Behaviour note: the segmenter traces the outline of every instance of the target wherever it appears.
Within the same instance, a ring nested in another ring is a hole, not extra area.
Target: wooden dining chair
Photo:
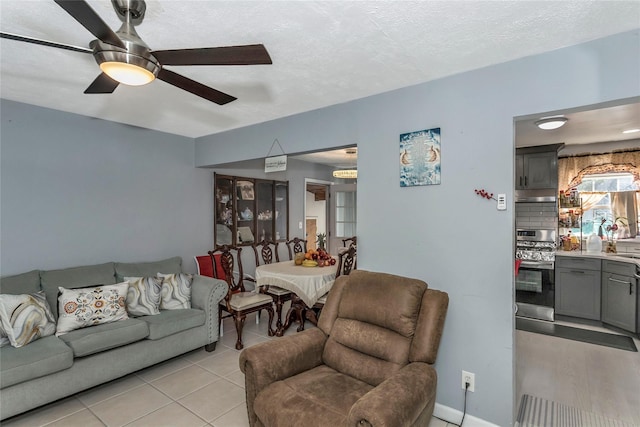
[[[348,248],[352,246],[357,246],[357,236],[354,236],[343,239],[342,238],[343,246],[346,248]]]
[[[292,239],[285,242],[288,250],[290,260],[293,260],[296,253],[306,253],[307,249],[307,241],[296,237]]]
[[[223,276],[229,287],[228,293],[220,303],[219,318],[219,328],[223,318],[232,317],[236,328],[237,338],[235,346],[237,350],[243,349],[242,333],[247,314],[267,310],[269,316],[268,335],[272,337],[275,333],[272,327],[274,313],[272,296],[254,292],[246,292],[244,285],[244,278],[241,259],[242,248],[228,245],[217,246],[214,251],[208,252],[212,260],[215,278]],[[218,255],[220,262],[215,262]],[[223,311],[229,314],[223,316]],[[237,265],[237,273],[234,271]]]
[[[357,259],[357,250],[356,246],[350,246],[347,250],[339,254],[338,267],[337,271],[336,278],[342,275],[349,275],[352,270],[356,269]]]
[[[346,276],[356,269],[356,260],[357,250],[355,245],[352,245],[345,251],[339,254],[338,269],[337,267],[336,279],[340,276]],[[312,308],[304,313],[305,318],[309,320],[312,324],[316,325],[321,312],[326,302],[328,294],[325,294],[316,302]]]
[[[282,310],[284,303],[291,300],[293,293],[290,291],[277,286],[270,285],[260,287],[260,292],[271,296],[276,308],[276,331],[280,330],[282,326]],[[271,242],[264,240],[251,246],[253,247],[255,257],[256,267],[274,262],[279,262],[278,247],[278,242]]]

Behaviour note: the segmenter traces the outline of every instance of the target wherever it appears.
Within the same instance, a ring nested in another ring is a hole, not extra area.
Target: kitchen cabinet
[[[555,272],[555,313],[557,314],[588,319],[600,320],[601,312],[601,293],[600,289],[601,271],[600,259],[594,259],[578,257],[556,257]]]
[[[558,177],[557,166],[557,151],[552,151],[528,153],[516,149],[516,177],[515,188],[520,190],[527,189],[548,189],[550,188],[557,189],[557,181]]]
[[[602,322],[612,325],[631,332],[637,332],[637,327],[636,320],[638,299],[637,294],[638,289],[637,284],[637,269],[636,264],[607,260],[603,260],[602,277]]]
[[[262,240],[283,242],[288,240],[288,182],[278,181],[214,174],[215,220],[214,240],[216,246],[225,244],[236,245],[249,245]]]

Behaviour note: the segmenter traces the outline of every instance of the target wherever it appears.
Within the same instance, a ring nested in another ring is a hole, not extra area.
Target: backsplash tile
[[[515,204],[516,222],[516,228],[520,229],[521,228],[541,228],[556,229],[558,217],[557,210],[555,202],[520,202]]]

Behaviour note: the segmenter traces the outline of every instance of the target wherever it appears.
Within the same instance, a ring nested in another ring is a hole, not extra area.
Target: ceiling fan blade
[[[84,92],[86,94],[100,94],[113,93],[116,88],[118,87],[119,83],[111,78],[105,73],[101,73],[91,84]]]
[[[176,73],[163,68],[159,72],[157,78],[182,89],[220,105],[224,105],[237,99],[237,98],[209,87]]]
[[[0,32],[0,38],[4,38],[19,41],[40,45],[64,49],[79,52],[92,54],[94,52],[90,49],[76,46],[57,43],[25,36],[16,35],[16,34]]]
[[[263,44],[256,44],[254,45],[234,46],[190,49],[166,50],[153,51],[152,53],[159,61],[162,65],[243,65],[266,64],[272,64],[272,60]]]
[[[83,0],[53,0],[62,8],[81,24],[95,36],[105,43],[110,44],[125,49],[127,48],[120,39],[88,4]]]

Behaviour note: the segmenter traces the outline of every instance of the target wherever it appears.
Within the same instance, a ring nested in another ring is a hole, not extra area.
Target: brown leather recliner
[[[434,408],[437,378],[434,366],[448,305],[448,295],[440,291],[427,289],[427,284],[422,281],[389,274],[355,270],[348,276],[341,276],[335,282],[316,328],[253,346],[244,350],[240,356],[240,367],[245,376],[246,401],[250,426],[304,427],[319,426],[372,426],[376,427],[427,426]]]

